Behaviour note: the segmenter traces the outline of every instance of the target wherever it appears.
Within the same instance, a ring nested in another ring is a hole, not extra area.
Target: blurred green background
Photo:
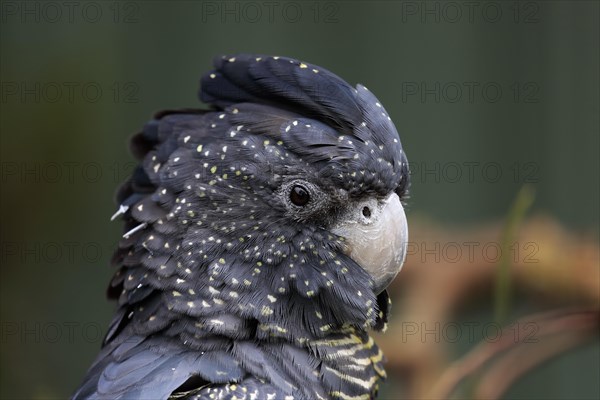
[[[75,389],[97,351],[114,306],[104,299],[104,291],[112,272],[108,265],[112,250],[121,233],[121,224],[107,221],[115,210],[112,195],[134,166],[125,143],[156,110],[200,106],[196,96],[200,75],[211,67],[212,57],[225,53],[250,52],[294,57],[325,67],[352,83],[363,83],[381,100],[398,128],[414,175],[408,210],[409,222],[427,219],[453,230],[502,220],[521,185],[530,182],[537,194],[532,213],[550,215],[570,233],[597,239],[599,222],[599,3],[595,1],[473,2],[354,1],[314,2],[110,1],[82,2],[2,1],[0,38],[1,112],[1,334],[0,398],[65,398]],[[513,398],[597,398],[600,394],[598,379],[600,351],[597,342],[556,360],[520,381],[508,394]],[[399,397],[392,384],[383,393],[390,398]],[[526,297],[516,306],[529,308]],[[480,318],[491,319],[491,307]]]

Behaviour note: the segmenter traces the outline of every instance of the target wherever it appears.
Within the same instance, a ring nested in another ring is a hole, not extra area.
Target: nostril
[[[371,215],[371,211],[369,207],[366,206],[362,208],[362,213],[364,217],[369,218]]]

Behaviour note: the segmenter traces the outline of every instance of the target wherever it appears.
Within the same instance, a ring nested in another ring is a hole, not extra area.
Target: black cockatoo
[[[112,260],[118,269],[109,287],[109,297],[118,299],[118,310],[110,325],[101,351],[73,398],[148,399],[187,398],[200,399],[368,399],[374,397],[385,374],[382,353],[367,332],[384,329],[390,306],[385,289],[399,271],[406,255],[407,225],[402,203],[409,185],[408,164],[397,132],[383,106],[365,86],[353,87],[324,68],[287,58],[243,54],[216,58],[213,70],[201,79],[200,99],[213,106],[211,110],[181,110],[158,113],[132,140],[132,152],[141,162],[117,195],[119,208],[115,216],[125,220],[125,233]]]

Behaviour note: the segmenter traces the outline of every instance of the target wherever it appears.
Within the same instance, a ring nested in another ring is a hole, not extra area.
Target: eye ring
[[[310,199],[310,193],[308,189],[301,185],[297,184],[292,186],[289,195],[289,199],[295,206],[302,207],[309,203]]]

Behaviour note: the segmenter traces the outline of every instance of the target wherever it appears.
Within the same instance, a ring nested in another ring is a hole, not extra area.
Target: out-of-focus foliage
[[[587,398],[597,390],[595,383],[600,352],[597,340],[600,318],[598,307],[600,300],[600,253],[595,236],[574,235],[563,228],[551,217],[538,215],[525,222],[514,242],[521,245],[521,254],[514,248],[510,250],[510,274],[514,292],[513,309],[508,322],[502,325],[494,320],[492,291],[497,277],[498,260],[492,251],[475,251],[480,245],[495,248],[504,227],[500,224],[487,224],[462,230],[448,229],[431,222],[419,219],[411,232],[413,243],[420,245],[421,253],[408,259],[401,279],[397,279],[391,289],[392,296],[397,299],[388,333],[377,338],[389,360],[390,373],[398,378],[394,389],[408,398],[436,398],[448,380],[452,380],[458,372],[449,367],[462,370],[479,358],[487,361],[470,373],[473,383],[477,383],[476,373],[480,373],[502,357],[487,358],[487,351],[499,351],[495,356],[512,354],[513,362],[502,364],[505,368],[501,376],[508,377],[527,360],[531,361],[537,357],[560,355],[561,346],[568,348],[584,344],[578,357],[564,357],[551,360],[543,379],[553,376],[553,383],[542,386],[518,385],[508,398],[538,395],[545,398]],[[487,391],[500,385],[500,379],[492,379],[477,389],[475,398],[493,398]],[[458,366],[466,351],[483,344],[492,348],[480,351]],[[577,367],[577,374],[552,376],[549,371],[562,371]],[[439,253],[422,251],[422,249],[447,248],[446,256],[435,260]],[[469,393],[467,385],[455,393],[462,399]],[[550,312],[543,317],[531,314],[541,311]],[[570,319],[548,319],[567,315]],[[472,256],[467,252],[472,247]]]
[[[428,396],[454,360],[460,360],[480,342],[494,344],[493,292],[505,215],[522,184],[531,184],[537,198],[510,251],[513,295],[509,323],[545,310],[598,307],[599,143],[599,4],[593,1],[513,2],[370,1],[316,2],[106,1],[84,2],[3,1],[0,5],[0,62],[1,316],[0,398],[54,398],[67,396],[76,387],[97,351],[113,306],[104,300],[104,291],[111,273],[108,264],[122,227],[107,220],[116,208],[111,199],[117,185],[132,171],[133,163],[124,143],[158,109],[195,106],[198,80],[216,54],[244,51],[294,56],[330,69],[348,81],[363,83],[379,97],[397,126],[411,164],[413,182],[408,211],[412,247],[406,265],[393,286],[394,312],[388,333],[377,338],[386,351],[390,378],[381,395],[387,398]],[[599,349],[598,340],[551,359],[509,387],[507,398],[598,398]],[[487,378],[482,374],[463,381],[455,396],[476,395]],[[532,344],[514,346],[523,356]],[[528,335],[537,325],[527,325],[521,333]],[[572,323],[585,330],[585,318]],[[457,340],[451,328],[463,329]],[[423,327],[433,332],[421,337]]]

